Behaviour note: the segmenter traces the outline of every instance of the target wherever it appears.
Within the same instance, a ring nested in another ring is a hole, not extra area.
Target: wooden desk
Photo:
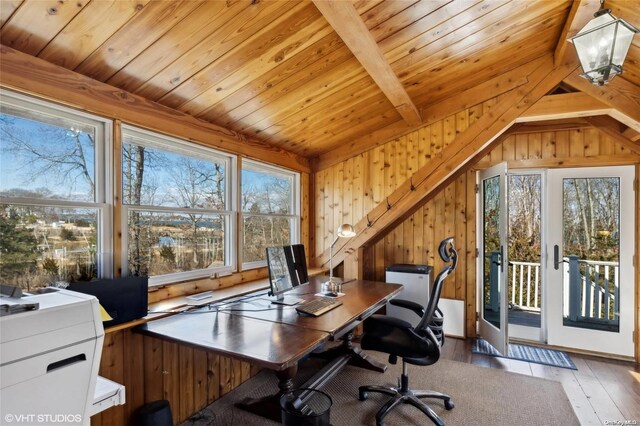
[[[179,342],[186,345],[208,350],[227,356],[236,358],[274,370],[283,370],[297,363],[297,361],[307,355],[331,336],[326,332],[310,330],[300,334],[300,328],[290,325],[247,318],[222,312],[216,312],[203,307],[197,310],[186,312],[159,320],[142,324],[137,330],[144,334]]]
[[[292,392],[293,380],[297,373],[297,362],[331,338],[342,336],[343,345],[325,353],[323,357],[331,360],[324,369],[309,380],[303,387],[314,388],[322,386],[349,363],[383,372],[387,367],[370,359],[351,344],[351,330],[360,322],[369,316],[401,290],[402,285],[357,280],[344,284],[343,289],[345,296],[340,298],[342,305],[319,317],[309,317],[298,315],[294,308],[271,304],[268,300],[256,298],[248,302],[225,305],[217,309],[205,307],[141,325],[138,329],[142,333],[237,358],[274,370],[279,380],[279,392],[266,398],[238,403],[239,407],[280,422],[279,400],[281,395]],[[314,278],[311,284],[296,289],[296,293],[310,299],[320,288],[321,278]]]
[[[336,299],[344,304],[318,317],[307,316],[298,314],[294,306],[286,306],[271,303],[270,298],[257,298],[249,301],[226,306],[224,307],[234,314],[249,318],[261,319],[267,321],[293,325],[313,330],[325,331],[333,336],[350,329],[385,305],[387,300],[399,292],[402,286],[398,284],[390,284],[372,281],[356,280],[343,284],[344,296]],[[315,294],[320,292],[322,281],[326,280],[326,277],[313,277],[309,285],[302,285],[286,295],[298,296],[306,301],[316,298]]]

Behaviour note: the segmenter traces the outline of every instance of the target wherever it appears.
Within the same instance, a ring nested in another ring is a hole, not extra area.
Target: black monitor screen
[[[298,283],[293,285],[299,285],[306,284],[309,282],[306,259],[304,245],[302,244],[297,244],[291,246],[293,254],[293,269],[295,276],[298,278],[293,281]]]
[[[273,247],[267,248],[267,262],[268,266],[271,291],[274,296],[281,294],[295,287],[308,282],[308,276],[304,248],[303,244],[298,244],[293,246]]]

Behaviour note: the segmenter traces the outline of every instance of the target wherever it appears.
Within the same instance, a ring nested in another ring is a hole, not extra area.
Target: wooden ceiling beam
[[[244,135],[202,120],[127,92],[0,44],[0,61],[2,65],[0,76],[0,86],[30,94],[103,116],[189,140],[195,143],[304,172],[310,171],[309,160],[285,150],[259,141],[250,139]]]
[[[550,120],[601,115],[610,113],[611,107],[603,102],[583,92],[577,92],[575,93],[569,93],[545,96],[539,100],[520,117],[518,118],[517,122],[530,122],[544,120]]]
[[[589,22],[593,18],[593,14],[599,9],[600,3],[598,0],[573,0],[572,5],[559,38],[554,55],[554,63],[557,65],[563,63],[567,56],[573,49],[567,39],[573,36]]]
[[[587,122],[584,118],[568,118],[564,119],[559,119],[531,122],[520,123],[514,124],[510,130],[510,134],[524,134],[566,130],[575,130],[587,128],[592,128],[591,124]]]
[[[614,78],[606,86],[597,86],[590,83],[585,79],[579,75],[579,72],[575,72],[565,78],[564,82],[577,89],[601,101],[615,110],[608,114],[614,118],[637,131],[640,131],[640,87],[620,77]]]
[[[640,132],[639,132],[632,128],[628,127],[627,129],[622,132],[622,135],[635,142],[636,142],[640,141]]]
[[[589,117],[585,119],[600,131],[631,150],[636,153],[640,153],[640,142],[629,139],[624,133],[627,128],[614,118],[607,116],[598,116],[596,117]]]
[[[499,137],[533,104],[551,90],[569,74],[577,68],[577,64],[573,62],[569,64],[554,67],[552,54],[537,61],[535,70],[528,75],[528,83],[506,94],[490,113],[481,116],[438,155],[417,171],[388,196],[386,200],[374,208],[361,220],[355,225],[356,237],[339,241],[334,251],[334,264],[339,264],[350,254],[356,252],[358,248],[369,243],[412,213],[420,203],[432,196],[439,188],[456,174],[468,168],[477,157],[488,151]],[[318,255],[315,260],[316,265],[323,265],[328,262],[328,250]]]
[[[365,69],[392,104],[407,123],[414,126],[419,125],[422,121],[420,114],[404,87],[392,69],[372,35],[362,20],[358,12],[350,1],[313,0],[318,9]]]

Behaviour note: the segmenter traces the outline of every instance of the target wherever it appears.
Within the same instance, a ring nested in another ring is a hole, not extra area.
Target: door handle
[[[504,273],[504,262],[503,251],[503,247],[501,244],[500,249],[500,264],[501,272]]]
[[[559,256],[559,247],[556,243],[556,245],[554,245],[554,261],[553,259],[554,265],[554,269],[557,270],[559,269],[559,263],[560,265]]]

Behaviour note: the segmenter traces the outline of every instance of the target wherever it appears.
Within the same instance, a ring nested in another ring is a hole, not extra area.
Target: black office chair
[[[402,403],[407,403],[416,407],[429,417],[436,425],[444,426],[444,421],[421,399],[428,398],[442,399],[447,410],[452,410],[455,406],[448,395],[432,391],[413,391],[409,389],[407,367],[407,363],[421,366],[435,364],[440,356],[440,349],[444,341],[443,323],[444,319],[442,312],[437,307],[445,279],[457,266],[457,252],[454,247],[454,240],[451,236],[441,242],[438,249],[441,258],[448,263],[435,279],[428,304],[425,308],[419,304],[411,301],[393,299],[390,303],[415,312],[421,319],[416,328],[406,321],[393,317],[374,315],[364,322],[364,333],[361,343],[362,349],[373,350],[388,353],[390,364],[396,364],[398,356],[402,358],[403,368],[398,387],[388,387],[376,385],[359,387],[359,400],[367,400],[369,392],[379,392],[393,396],[376,414],[376,422],[378,426],[384,425],[384,418],[395,407]]]

